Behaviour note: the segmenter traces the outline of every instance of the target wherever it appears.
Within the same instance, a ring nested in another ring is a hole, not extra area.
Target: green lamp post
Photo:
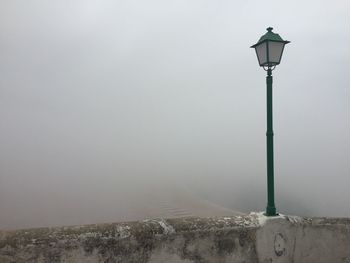
[[[266,29],[268,32],[260,38],[258,42],[250,47],[255,49],[259,64],[267,73],[266,81],[267,87],[267,130],[266,134],[267,152],[267,199],[266,216],[277,216],[274,198],[274,167],[273,144],[273,118],[272,95],[272,72],[275,68],[280,63],[284,48],[284,46],[291,42],[283,40],[278,34],[272,32],[273,28],[270,27]]]

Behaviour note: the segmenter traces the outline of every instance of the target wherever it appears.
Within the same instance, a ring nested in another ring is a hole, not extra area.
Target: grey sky
[[[1,215],[0,226],[24,225],[27,214],[50,210],[53,218],[55,205],[61,205],[63,213],[65,204],[89,202],[93,205],[106,205],[103,200],[122,199],[120,193],[141,191],[145,184],[171,185],[176,184],[191,189],[200,195],[220,205],[246,212],[250,210],[264,210],[265,204],[265,72],[259,67],[253,50],[249,49],[270,26],[285,39],[290,40],[281,63],[274,72],[274,113],[276,190],[277,208],[283,213],[318,215],[350,216],[350,195],[348,191],[350,180],[350,96],[349,79],[350,57],[350,3],[346,1],[149,1],[27,1],[1,0],[0,5],[0,152],[0,203]]]

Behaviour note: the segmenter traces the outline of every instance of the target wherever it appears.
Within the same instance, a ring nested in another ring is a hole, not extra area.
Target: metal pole
[[[267,199],[266,216],[276,216],[276,210],[274,198],[274,171],[273,136],[273,117],[272,94],[272,83],[273,81],[271,68],[268,68],[267,73],[266,81],[267,87],[267,130],[266,135],[267,141],[266,139],[267,147],[267,190],[268,194],[267,195]]]

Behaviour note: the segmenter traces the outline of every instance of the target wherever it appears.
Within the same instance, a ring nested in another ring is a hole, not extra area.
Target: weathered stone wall
[[[264,263],[277,262],[350,262],[350,219],[304,218],[285,216],[267,218],[260,214],[252,213],[251,215],[216,218],[188,218],[151,220],[136,222],[52,228],[43,228],[0,232],[0,262],[129,262],[221,262],[260,262]]]

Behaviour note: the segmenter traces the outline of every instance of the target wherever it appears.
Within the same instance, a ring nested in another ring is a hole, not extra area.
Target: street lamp
[[[267,152],[267,199],[266,216],[277,216],[274,198],[274,167],[273,144],[273,125],[272,90],[272,72],[275,68],[280,63],[284,48],[284,46],[291,42],[283,40],[278,34],[272,32],[273,28],[271,27],[267,28],[268,32],[260,38],[258,42],[250,48],[255,48],[259,64],[267,73],[266,81],[267,87],[267,130],[266,134]]]

